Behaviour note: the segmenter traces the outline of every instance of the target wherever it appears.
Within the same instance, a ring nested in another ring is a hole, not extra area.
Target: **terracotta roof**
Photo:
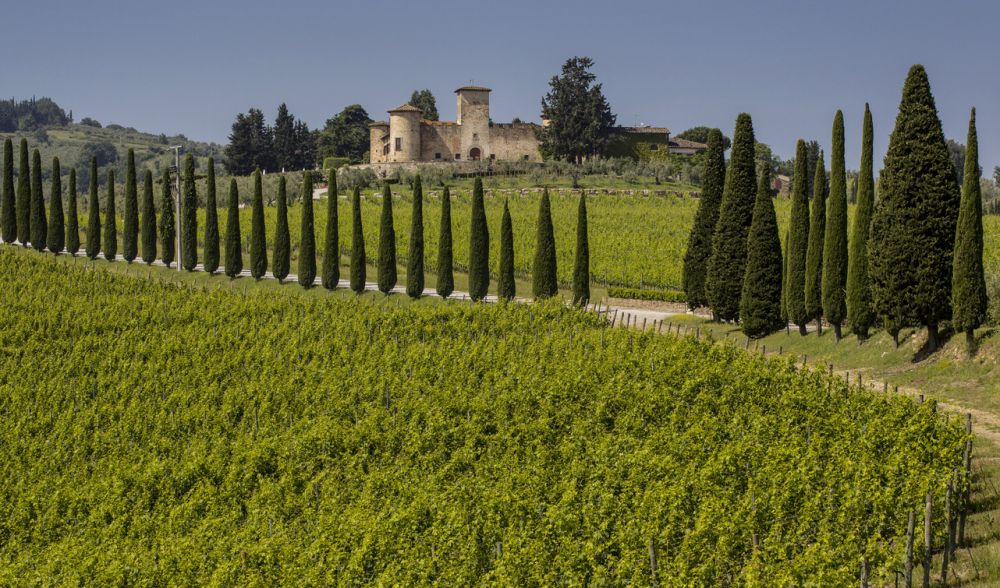
[[[381,120],[377,121],[374,121],[369,124],[369,127],[388,127],[389,125],[386,121],[382,121]]]
[[[655,134],[662,134],[669,133],[669,129],[662,127],[614,127],[613,132],[632,133]]]
[[[478,91],[491,92],[490,88],[479,86],[464,86],[455,90],[455,94],[462,91]]]
[[[423,112],[418,108],[408,103],[400,106],[394,109],[388,111],[389,113],[400,112]]]
[[[705,144],[676,137],[672,137],[669,141],[670,147],[694,149],[698,149],[703,150],[707,149],[707,145]]]

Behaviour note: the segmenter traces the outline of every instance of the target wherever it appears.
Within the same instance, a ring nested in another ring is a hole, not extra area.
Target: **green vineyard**
[[[593,315],[556,305],[474,305],[455,302],[400,308],[339,296],[308,299],[219,289],[204,291],[56,262],[49,256],[0,248],[0,382],[0,584],[147,585],[447,585],[856,585],[862,560],[884,585],[903,569],[908,515],[916,511],[921,522],[926,493],[934,496],[933,543],[940,545],[946,532],[943,497],[950,481],[961,496],[968,480],[955,477],[967,438],[960,422],[906,398],[849,387],[839,378],[707,341],[614,329]],[[638,218],[645,207],[694,208],[657,199],[649,204],[603,204]],[[534,206],[511,201],[525,233]],[[914,542],[923,546],[923,525],[917,524]],[[557,218],[570,206],[556,197]],[[561,233],[560,255],[572,239]]]

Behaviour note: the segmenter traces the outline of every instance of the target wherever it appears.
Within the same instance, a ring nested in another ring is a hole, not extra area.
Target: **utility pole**
[[[181,253],[181,237],[182,233],[181,228],[182,219],[181,212],[180,176],[179,161],[179,151],[183,146],[174,146],[167,148],[175,151],[175,162],[174,171],[175,183],[176,205],[176,254],[177,270],[181,271],[182,264]]]

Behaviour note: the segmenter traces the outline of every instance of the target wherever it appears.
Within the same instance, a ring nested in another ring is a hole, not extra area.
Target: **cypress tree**
[[[16,206],[17,228],[17,238],[22,246],[27,247],[31,237],[31,190],[28,148],[26,139],[22,138],[20,143],[19,166]]]
[[[408,296],[415,299],[421,297],[424,289],[424,239],[422,207],[422,188],[421,177],[417,175],[414,182],[408,259],[407,280],[406,289]]]
[[[302,194],[301,244],[298,259],[298,283],[305,288],[309,288],[314,285],[316,276],[316,265],[313,196],[312,172],[307,171],[303,173]]]
[[[352,196],[352,243],[350,269],[351,273],[350,280],[350,287],[355,293],[360,294],[364,292],[366,284],[366,258],[360,199],[360,188],[355,187]]]
[[[824,160],[821,153],[816,165],[816,169],[813,182],[813,191],[810,218],[810,225],[807,249],[804,294],[805,311],[810,320],[815,319],[817,323],[818,333],[822,335],[822,274],[823,244],[825,233],[825,219],[826,177]]]
[[[501,227],[498,287],[498,300],[512,301],[516,295],[516,285],[514,275],[514,252],[512,226],[512,222],[507,201],[505,199]]]
[[[88,258],[92,260],[96,259],[101,249],[101,233],[100,206],[98,192],[98,175],[97,170],[96,157],[91,157],[89,180],[88,211],[88,223],[86,235],[86,244],[85,253]]]
[[[536,300],[548,298],[554,296],[558,293],[558,286],[556,268],[556,255],[554,233],[551,217],[551,208],[549,195],[547,189],[544,189],[539,205],[538,218],[536,226],[536,247],[532,270],[532,284],[533,294]]]
[[[58,157],[53,157],[50,202],[49,225],[47,233],[47,249],[57,255],[64,249],[65,241],[65,233],[62,198],[61,169]]]
[[[283,173],[279,178],[276,208],[276,220],[273,252],[272,275],[281,283],[288,276],[290,265],[290,240],[287,213],[286,179]]]
[[[440,237],[438,249],[437,280],[436,290],[441,299],[445,299],[454,291],[453,260],[450,191],[446,185],[443,190],[440,225]]]
[[[786,332],[789,321],[789,317],[786,303],[788,286],[788,265],[789,249],[788,245],[789,241],[790,231],[786,229],[786,234],[785,245],[783,249],[782,278],[782,287],[780,299],[780,315],[782,323],[786,326]]]
[[[720,129],[710,129],[708,137],[708,146],[705,156],[705,169],[703,177],[703,186],[698,207],[689,237],[684,260],[682,283],[688,305],[691,310],[708,305],[705,285],[708,262],[712,253],[712,238],[718,219],[725,181],[725,167],[723,137]]]
[[[262,189],[262,176],[259,168],[254,171],[253,177],[254,183],[254,191],[252,205],[250,256],[250,273],[257,280],[263,278],[267,270],[267,254]]]
[[[904,86],[895,128],[891,136],[879,183],[880,191],[872,220],[869,248],[869,264],[874,308],[897,335],[902,326],[923,325],[928,331],[927,351],[937,349],[939,322],[951,318],[952,263],[960,197],[955,166],[950,158],[925,70],[921,65],[913,65]]]
[[[181,228],[182,234],[181,251],[183,268],[188,271],[193,271],[197,264],[198,253],[197,246],[197,197],[194,174],[194,162],[191,154],[186,154],[184,161],[184,171],[182,181],[182,224]]]
[[[746,268],[740,303],[740,321],[743,332],[749,337],[763,337],[783,327],[780,315],[782,253],[775,212],[770,189],[770,169],[764,165],[760,178],[750,231],[748,236]]]
[[[489,233],[485,211],[483,190],[481,178],[477,177],[474,184],[471,211],[470,236],[469,280],[470,298],[474,301],[483,300],[487,295],[489,287],[489,267],[488,263],[489,249]]]
[[[208,161],[206,197],[206,218],[204,252],[205,257],[203,267],[205,271],[212,275],[218,270],[220,258],[219,246],[218,213],[214,160],[211,156]]]
[[[866,102],[863,126],[862,153],[858,179],[857,202],[848,260],[847,299],[848,323],[860,342],[867,339],[869,329],[874,321],[872,306],[868,256],[868,242],[874,202],[873,155],[873,129],[871,112]]]
[[[340,261],[339,236],[338,191],[335,169],[331,169],[328,173],[327,212],[322,275],[322,286],[329,290],[335,289],[339,283],[340,275],[339,259]]]
[[[742,287],[746,271],[747,249],[747,239],[755,205],[756,181],[754,152],[755,148],[754,132],[750,115],[742,112],[737,118],[732,145],[732,150],[718,219],[712,239],[713,252],[709,262],[706,283],[707,298],[715,316],[726,321],[738,320]]]
[[[378,271],[378,289],[387,296],[397,283],[396,258],[396,245],[392,211],[392,196],[390,188],[387,183],[383,190],[383,197],[380,221]]]
[[[236,179],[232,178],[230,183],[229,198],[227,205],[226,246],[225,274],[232,279],[240,275],[243,269],[242,250],[239,211],[239,197]]]
[[[78,223],[77,180],[75,168],[71,168],[69,175],[69,185],[67,206],[66,235],[66,249],[69,254],[75,256],[80,247],[80,240]]]
[[[964,180],[959,215],[956,228],[952,283],[953,325],[956,331],[965,331],[969,350],[974,350],[974,330],[983,324],[986,318],[988,302],[983,261],[983,248],[982,205],[978,156],[978,144],[975,107],[970,116],[964,168]]]
[[[175,257],[176,237],[175,214],[175,203],[172,193],[169,167],[164,169],[162,180],[162,188],[160,208],[159,231],[161,257],[164,264],[169,268]]]
[[[6,138],[4,144],[3,174],[2,187],[2,201],[0,201],[0,237],[7,243],[13,243],[17,237],[16,201],[13,179],[13,147],[11,138]]]
[[[787,280],[785,297],[788,319],[798,325],[800,335],[804,336],[807,332],[806,327],[812,316],[806,311],[805,298],[806,272],[810,225],[809,202],[807,188],[810,183],[808,179],[808,149],[805,141],[800,139],[797,143],[793,183],[791,212],[788,238],[786,242],[787,260],[786,276]]]
[[[156,228],[156,219],[152,171],[147,169],[144,173],[144,188],[141,203],[141,238],[142,258],[145,263],[152,264],[155,260],[157,255]]]
[[[138,236],[139,228],[137,187],[134,150],[130,148],[128,152],[125,189],[123,234],[123,257],[129,264],[138,256]]]
[[[39,149],[34,149],[32,155],[31,173],[30,230],[31,243],[34,249],[42,251],[46,248],[47,238],[47,225],[41,173],[41,162]]]
[[[589,245],[587,214],[585,194],[581,191],[581,195],[578,210],[576,254],[573,278],[573,291],[574,305],[585,306],[589,303],[590,297]]]
[[[104,255],[106,260],[111,261],[115,260],[117,253],[117,236],[114,170],[110,168],[107,173],[107,193],[105,209],[104,234],[102,240]]]
[[[833,127],[831,162],[830,195],[827,201],[822,269],[823,269],[821,285],[823,312],[827,321],[833,325],[836,342],[842,337],[841,324],[846,317],[846,287],[848,262],[847,255],[847,204],[844,144],[844,124],[842,111],[838,110],[835,116]]]

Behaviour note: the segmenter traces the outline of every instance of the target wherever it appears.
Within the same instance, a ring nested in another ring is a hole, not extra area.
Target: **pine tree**
[[[501,227],[499,271],[497,291],[499,300],[506,301],[512,301],[516,295],[516,285],[514,275],[514,252],[512,222],[508,204],[505,199]]]
[[[2,184],[2,201],[0,201],[0,237],[6,243],[13,243],[17,237],[16,199],[13,180],[13,149],[12,140],[8,137],[4,143],[3,177]]]
[[[725,181],[724,139],[720,129],[710,129],[708,136],[708,146],[705,156],[705,169],[703,177],[703,186],[698,208],[689,237],[684,260],[682,283],[688,305],[692,310],[709,305],[705,288],[707,265],[712,253],[712,238],[718,219]]]
[[[437,280],[436,290],[441,299],[446,299],[454,291],[454,286],[451,213],[450,194],[449,188],[445,186],[443,191],[440,226],[440,236],[438,249]]]
[[[265,225],[263,203],[261,171],[257,169],[253,173],[254,191],[252,205],[250,256],[250,273],[256,280],[263,278],[267,270],[267,259]]]
[[[975,348],[974,330],[983,324],[986,318],[988,302],[983,261],[983,237],[981,189],[979,179],[981,175],[979,165],[975,107],[970,116],[964,168],[964,182],[955,239],[952,285],[952,298],[953,310],[952,325],[956,330],[965,332],[970,353]]]
[[[130,264],[138,255],[138,233],[139,229],[137,185],[134,150],[130,148],[128,152],[125,189],[123,235],[123,257]]]
[[[390,188],[387,183],[383,190],[383,197],[380,221],[378,269],[378,287],[381,292],[388,295],[397,282],[396,257],[396,244],[392,212],[392,196]]]
[[[536,300],[544,299],[554,296],[558,293],[558,286],[556,268],[556,253],[553,227],[551,217],[551,208],[549,195],[547,189],[544,189],[539,205],[538,219],[536,226],[536,247],[532,270],[532,284],[533,294]]]
[[[104,233],[102,240],[104,255],[106,260],[111,261],[115,260],[117,253],[117,235],[116,212],[114,170],[110,168],[107,173],[107,193],[105,209]]]
[[[50,202],[49,224],[47,234],[47,249],[57,255],[64,249],[65,239],[65,233],[62,198],[61,169],[58,157],[53,157]]]
[[[800,139],[797,143],[794,175],[793,180],[791,216],[789,226],[789,233],[785,248],[788,252],[786,296],[786,308],[789,320],[797,325],[801,336],[807,335],[806,327],[812,316],[807,312],[805,302],[806,265],[810,226],[809,198],[807,192],[808,180],[808,159],[806,142]]]
[[[88,258],[92,260],[97,258],[101,248],[101,234],[100,205],[98,193],[98,178],[96,157],[92,157],[90,166],[89,183],[88,208],[88,225],[86,233],[86,244],[85,253]]]
[[[41,174],[41,162],[39,149],[34,149],[32,155],[31,173],[30,228],[30,236],[32,247],[39,251],[45,250],[47,242],[47,224]]]
[[[287,277],[290,267],[290,239],[287,215],[286,177],[282,174],[279,178],[276,208],[276,219],[273,249],[272,275],[281,283]]]
[[[181,203],[182,217],[181,234],[182,232],[181,251],[183,268],[188,271],[193,271],[197,264],[198,253],[197,232],[197,197],[194,174],[194,162],[191,154],[187,154],[184,158],[182,184],[182,199]]]
[[[754,132],[750,115],[742,112],[737,118],[729,164],[718,219],[712,239],[712,255],[709,261],[705,285],[708,300],[715,316],[726,321],[738,320],[742,286],[746,271],[747,249],[747,238],[752,220],[756,193],[755,150]]]
[[[578,210],[576,254],[573,278],[573,294],[574,304],[585,307],[589,303],[590,297],[589,241],[588,230],[586,202],[585,194],[581,191],[581,195]]]
[[[823,312],[827,321],[834,327],[836,342],[842,337],[841,325],[846,316],[846,289],[848,261],[847,256],[847,209],[846,176],[844,146],[844,124],[842,111],[838,110],[834,119],[832,140],[831,163],[830,195],[827,201],[821,283]]]
[[[17,228],[17,239],[23,247],[27,247],[31,237],[31,190],[29,156],[27,142],[23,137],[20,142],[19,167],[16,206]]]
[[[157,252],[156,215],[154,201],[153,174],[148,168],[144,173],[144,185],[141,203],[141,251],[142,259],[146,264],[151,264],[156,260]]]
[[[208,160],[206,198],[206,218],[204,250],[205,257],[203,267],[204,271],[212,275],[218,270],[220,258],[219,244],[218,215],[214,160],[211,156]]]
[[[470,234],[469,284],[470,298],[474,301],[480,301],[486,297],[489,287],[489,232],[486,218],[482,183],[481,178],[477,177],[474,184],[471,211]]]
[[[301,242],[298,258],[298,283],[307,289],[314,285],[316,276],[316,263],[312,176],[311,172],[307,171],[303,174],[302,193]]]
[[[322,275],[322,286],[330,291],[336,289],[340,278],[340,268],[339,264],[340,258],[339,234],[338,191],[335,168],[328,171],[327,212]]]
[[[750,231],[748,236],[746,270],[740,301],[740,318],[742,331],[749,337],[763,337],[783,327],[780,315],[782,252],[770,186],[770,169],[764,165],[760,178]]]
[[[77,182],[76,170],[71,167],[69,175],[69,183],[66,222],[66,250],[70,255],[75,256],[80,247],[80,240],[78,222],[78,205]]]
[[[810,225],[807,248],[805,278],[804,295],[805,311],[810,320],[815,319],[817,323],[818,333],[822,335],[822,261],[823,244],[825,233],[825,223],[826,177],[824,161],[821,153],[816,165],[816,169],[813,182],[813,191],[810,218]]]
[[[232,178],[230,183],[229,198],[227,205],[226,248],[225,274],[232,279],[236,278],[243,271],[242,247],[239,212],[239,197],[236,179]]]
[[[172,191],[169,167],[164,169],[162,180],[162,188],[160,208],[159,231],[161,257],[164,264],[169,268],[175,257],[176,239],[175,212],[175,204]]]
[[[847,298],[848,322],[852,330],[857,336],[860,343],[867,339],[869,330],[874,321],[869,274],[868,243],[874,202],[873,155],[873,129],[871,111],[866,103],[863,126],[862,153],[858,179],[857,202],[848,260]]]
[[[960,199],[955,167],[949,155],[925,70],[921,65],[913,65],[904,86],[895,128],[891,136],[879,183],[879,195],[873,215],[869,245],[869,264],[874,308],[898,339],[898,329],[905,326],[922,325],[928,329],[927,351],[937,349],[939,322],[951,318],[952,263]]]
[[[422,296],[424,288],[424,244],[422,190],[421,177],[417,175],[414,181],[409,247],[406,291],[409,297],[416,299]]]
[[[360,188],[355,187],[352,196],[352,241],[350,271],[350,287],[356,294],[362,294],[366,286],[366,258],[360,199]]]

